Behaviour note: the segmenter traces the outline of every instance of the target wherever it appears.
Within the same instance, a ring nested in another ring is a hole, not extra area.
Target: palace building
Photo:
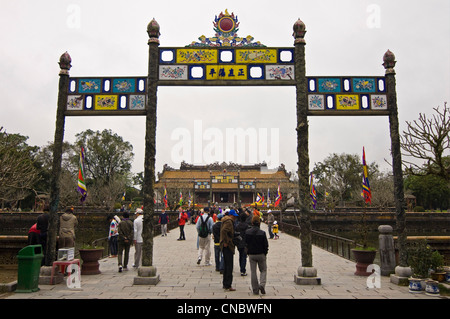
[[[179,169],[172,168],[166,164],[163,168],[162,172],[158,174],[158,180],[155,185],[157,199],[156,200],[157,204],[163,203],[164,190],[166,191],[168,204],[172,208],[178,204],[181,196],[183,205],[189,206],[204,207],[217,205],[222,207],[231,205],[242,206],[247,206],[257,201],[257,195],[259,194],[264,197],[265,206],[268,202],[274,204],[279,185],[293,184],[290,180],[291,173],[288,173],[282,163],[277,169],[269,169],[265,163],[252,165],[243,165],[231,163],[217,163],[205,165],[193,165],[182,162]]]

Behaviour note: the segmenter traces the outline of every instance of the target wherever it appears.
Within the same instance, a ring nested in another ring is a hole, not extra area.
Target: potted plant
[[[92,275],[101,273],[99,266],[100,266],[98,261],[102,258],[103,254],[104,247],[97,246],[95,241],[91,241],[90,243],[84,243],[79,250],[80,256],[82,260],[81,269],[81,275]]]
[[[413,275],[409,279],[409,293],[422,293],[423,290],[425,290],[425,281],[428,276],[431,265],[431,257],[432,253],[431,249],[425,240],[419,240],[410,243],[407,248],[408,258],[408,264],[412,267]]]
[[[444,257],[436,250],[431,253],[430,264],[431,272],[430,270],[431,279],[427,280],[425,290],[426,294],[432,296],[440,296],[439,282],[445,281],[446,274],[443,268],[444,262]]]
[[[368,228],[366,220],[366,206],[364,205],[363,213],[361,217],[361,221],[359,225],[359,231],[361,235],[361,239],[356,242],[360,245],[351,250],[353,254],[354,258],[356,262],[356,268],[355,275],[362,276],[368,276],[372,273],[367,271],[367,267],[371,264],[373,264],[377,252],[376,248],[368,246],[368,238],[367,240],[368,232]]]
[[[444,257],[436,250],[432,252],[431,259],[431,278],[436,281],[440,282],[444,282],[446,279],[446,273],[443,268],[444,264]]]

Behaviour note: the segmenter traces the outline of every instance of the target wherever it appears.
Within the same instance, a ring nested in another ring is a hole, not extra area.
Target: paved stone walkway
[[[133,285],[133,279],[138,273],[132,267],[135,249],[131,248],[129,270],[119,273],[116,258],[106,258],[100,261],[100,269],[102,273],[98,275],[82,276],[80,289],[69,289],[65,282],[55,285],[39,285],[40,291],[32,293],[14,293],[7,295],[5,299],[183,299],[245,299],[249,300],[272,299],[442,299],[424,294],[413,294],[408,292],[408,287],[400,286],[390,283],[389,277],[381,277],[381,288],[367,288],[367,278],[354,275],[355,263],[313,246],[313,263],[321,280],[321,285],[297,285],[294,281],[294,275],[301,264],[300,253],[300,242],[297,238],[281,233],[279,240],[269,240],[268,271],[266,295],[253,295],[250,288],[250,274],[249,263],[247,263],[248,276],[243,277],[239,274],[238,255],[235,254],[233,287],[237,290],[232,292],[222,290],[222,276],[216,271],[214,266],[197,265],[197,237],[194,225],[185,225],[186,241],[177,241],[179,233],[178,229],[172,230],[167,237],[154,237],[154,263],[161,280],[156,286],[140,285]]]

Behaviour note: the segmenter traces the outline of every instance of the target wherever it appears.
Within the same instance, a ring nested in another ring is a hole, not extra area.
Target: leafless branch
[[[401,146],[405,157],[421,160],[425,166],[418,164],[411,159],[402,159],[407,173],[414,174],[420,174],[424,175],[431,174],[440,176],[448,180],[450,176],[450,168],[449,161],[445,161],[445,152],[450,150],[450,111],[445,101],[443,111],[439,107],[433,108],[435,112],[430,119],[424,114],[420,113],[418,119],[411,122],[406,121],[407,127],[401,138]]]

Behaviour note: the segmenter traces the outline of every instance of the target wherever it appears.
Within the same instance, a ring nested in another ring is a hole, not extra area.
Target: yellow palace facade
[[[233,205],[238,206],[248,206],[255,202],[258,194],[264,197],[266,206],[268,201],[273,204],[277,195],[278,186],[283,185],[290,184],[290,173],[286,172],[284,165],[282,163],[277,169],[268,169],[266,164],[243,165],[230,163],[217,163],[205,165],[193,165],[182,162],[179,169],[172,168],[166,164],[161,173],[158,173],[158,179],[155,186],[157,200],[157,204],[162,204],[164,195],[166,193],[169,207],[172,208],[179,205],[181,197],[183,207],[196,207],[221,206],[221,207]]]

